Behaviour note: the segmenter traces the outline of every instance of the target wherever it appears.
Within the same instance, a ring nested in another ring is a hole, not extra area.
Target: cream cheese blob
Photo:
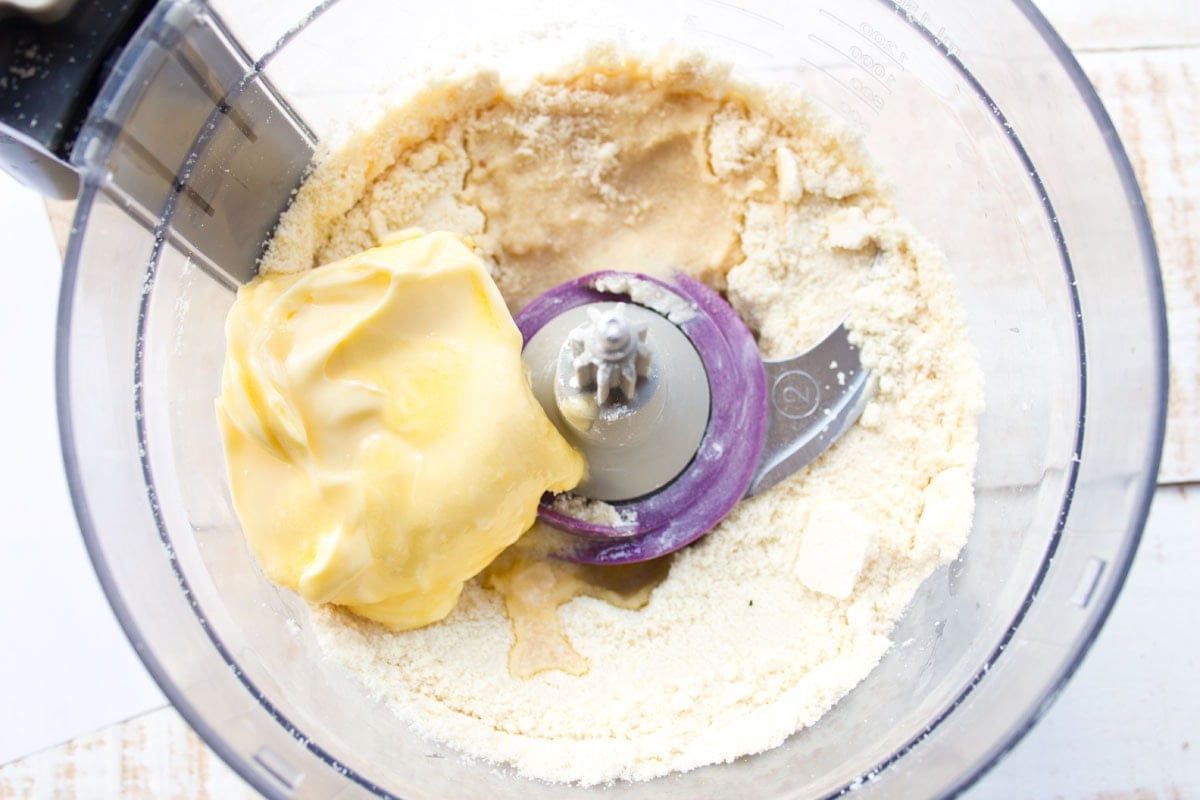
[[[452,233],[409,230],[392,235],[379,247],[299,274],[266,276],[241,288],[226,323],[227,352],[217,409],[234,505],[249,542],[268,578],[315,603],[333,603],[399,631],[441,620],[455,605],[464,582],[478,573],[533,524],[541,494],[569,490],[584,477],[584,460],[559,434],[531,393],[521,356],[522,338],[485,266],[467,239]]]

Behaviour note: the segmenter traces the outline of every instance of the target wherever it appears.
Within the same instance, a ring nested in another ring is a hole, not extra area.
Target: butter
[[[521,358],[522,339],[494,282],[468,242],[453,233],[400,232],[372,250],[300,274],[263,277],[242,288],[226,322],[227,352],[217,411],[234,505],[250,545],[268,578],[315,603],[333,603],[398,631],[434,623],[451,612],[464,585],[532,525],[542,493],[572,489],[584,476],[584,460],[559,434],[532,395]]]
[[[590,668],[590,661],[576,650],[564,632],[558,608],[580,597],[590,597],[629,611],[638,611],[647,605],[654,589],[668,577],[672,556],[637,563],[612,565],[589,565],[562,561],[545,556],[543,523],[539,523],[512,547],[499,556],[482,574],[483,585],[496,591],[502,596],[513,633],[513,641],[508,658],[508,671],[513,678],[528,679],[541,672],[556,670],[575,676],[586,675]]]

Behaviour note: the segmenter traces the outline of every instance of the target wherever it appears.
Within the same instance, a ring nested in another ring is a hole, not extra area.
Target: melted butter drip
[[[563,631],[558,612],[559,607],[582,595],[595,598],[620,608],[636,612],[647,605],[653,591],[669,575],[671,556],[640,563],[608,566],[576,564],[551,559],[523,539],[498,557],[484,572],[484,585],[501,593],[514,635],[514,643],[509,653],[508,668],[513,678],[528,679],[541,672],[558,670],[577,676],[586,674],[590,668],[588,660],[576,651]],[[537,524],[527,537],[536,539]]]

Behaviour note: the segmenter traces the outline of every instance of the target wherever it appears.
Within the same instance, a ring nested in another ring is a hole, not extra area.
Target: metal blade
[[[839,325],[825,339],[805,353],[785,359],[764,361],[769,400],[767,433],[759,464],[746,495],[752,496],[765,491],[816,459],[857,420],[873,392],[871,373],[862,366],[857,349],[850,343],[845,325]]]

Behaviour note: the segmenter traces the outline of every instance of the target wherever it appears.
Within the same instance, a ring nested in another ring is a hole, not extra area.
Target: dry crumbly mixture
[[[579,596],[558,609],[563,631],[587,670],[580,676],[556,670],[516,679],[506,666],[514,632],[498,593],[473,580],[446,621],[398,634],[329,609],[314,609],[313,620],[324,649],[418,731],[476,757],[509,764],[530,777],[590,784],[617,779],[646,779],[766,750],[815,721],[869,673],[889,646],[888,633],[924,578],[960,551],[971,524],[981,380],[949,274],[939,253],[902,219],[854,139],[796,95],[735,85],[721,69],[695,56],[666,55],[644,63],[601,52],[520,89],[505,87],[493,73],[430,88],[321,161],[284,220],[263,266],[269,271],[293,271],[352,254],[401,228],[449,229],[469,235],[494,266],[494,277],[514,312],[542,291],[583,273],[603,269],[647,272],[685,271],[723,292],[757,336],[765,358],[805,351],[847,317],[878,389],[858,424],[816,462],[770,491],[741,503],[708,536],[675,555],[669,574],[639,611]]]

